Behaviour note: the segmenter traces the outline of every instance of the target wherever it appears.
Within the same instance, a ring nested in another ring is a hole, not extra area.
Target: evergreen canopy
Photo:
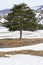
[[[22,35],[21,31],[22,33],[22,30],[31,30],[32,31],[37,30],[38,26],[37,25],[37,21],[36,23],[37,20],[35,16],[36,15],[33,10],[29,8],[30,7],[26,5],[28,4],[26,4],[22,3],[24,4],[14,5],[10,12],[7,16],[6,18],[7,22],[4,23],[4,26],[9,28],[10,31],[20,30],[20,34]]]
[[[4,23],[4,26],[8,27],[10,31],[18,30],[22,29],[23,30],[33,30],[31,31],[37,30],[37,24],[36,20],[38,19],[35,18],[35,14],[33,10],[29,8],[26,4],[22,3],[24,4],[14,5],[13,8],[12,7],[11,11],[6,18],[7,22]]]

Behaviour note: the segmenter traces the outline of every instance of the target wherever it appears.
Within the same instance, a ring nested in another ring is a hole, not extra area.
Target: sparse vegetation
[[[17,39],[4,39],[0,40],[0,48],[6,48],[15,47],[19,47],[23,46],[32,45],[36,44],[43,43],[43,39],[39,38],[35,39],[21,39],[23,40]]]
[[[9,57],[11,55],[22,54],[28,54],[38,56],[42,56],[43,58],[43,51],[39,51],[29,50],[23,50],[19,51],[15,51],[5,52],[0,52],[0,57],[5,57]],[[8,56],[8,55],[9,55],[9,56]]]

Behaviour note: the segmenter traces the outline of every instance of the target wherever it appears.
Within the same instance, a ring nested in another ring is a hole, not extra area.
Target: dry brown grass
[[[7,47],[7,48],[10,47],[18,47],[23,46],[32,45],[36,44],[43,43],[43,38],[41,39],[42,38],[39,38],[35,39],[21,39],[23,40],[17,39],[4,39],[0,40],[0,48]],[[4,55],[8,54],[9,56],[9,54],[13,55],[18,54],[29,54],[39,56],[43,56],[43,51],[39,51],[29,50],[20,50],[22,51],[18,51],[6,52],[0,52],[0,57],[7,57]]]
[[[17,51],[5,52],[0,52],[0,57],[9,57],[4,55],[7,55],[5,54],[11,55],[22,54],[28,54],[38,56],[42,56],[43,58],[43,51],[39,51],[29,50],[20,50],[22,51]]]
[[[11,47],[17,47],[30,45],[41,43],[43,43],[43,39],[38,38],[36,39],[21,39],[23,40],[17,39],[4,39],[0,40],[0,48],[6,47],[4,48],[8,47],[6,48]]]

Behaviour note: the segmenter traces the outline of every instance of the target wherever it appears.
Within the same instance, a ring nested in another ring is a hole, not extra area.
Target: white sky
[[[43,0],[0,0],[0,10],[8,8],[10,8],[14,5],[12,4],[17,4],[24,3],[28,4],[30,7],[33,6],[43,5]]]

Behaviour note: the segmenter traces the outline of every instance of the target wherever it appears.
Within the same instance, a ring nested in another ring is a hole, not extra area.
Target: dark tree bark
[[[20,41],[22,38],[22,30],[20,30]]]

